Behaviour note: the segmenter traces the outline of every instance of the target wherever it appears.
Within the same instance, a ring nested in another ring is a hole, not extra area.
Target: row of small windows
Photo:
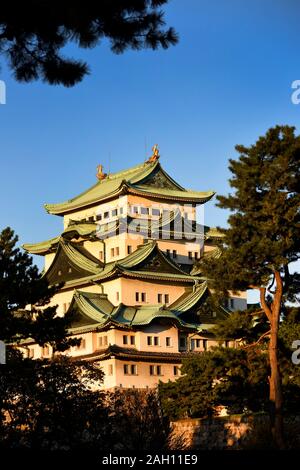
[[[120,249],[118,245],[117,247],[115,247],[111,248],[110,253],[111,258],[112,258],[120,256]],[[99,258],[102,262],[104,259],[104,252],[105,251],[101,250],[99,252]],[[132,253],[132,247],[133,246],[129,245],[127,247],[127,253],[128,255]]]
[[[129,207],[128,212],[133,215],[151,215],[157,217],[161,217],[159,216],[166,217],[172,215],[173,211],[169,209],[164,209],[142,206],[135,205]],[[108,220],[108,219],[123,215],[125,214],[125,207],[119,207],[104,211],[104,212],[89,216],[82,219],[78,222],[89,222],[93,223],[96,221]],[[183,218],[188,219],[190,214],[191,217],[194,217],[194,214],[183,212]]]
[[[131,335],[123,335],[123,344],[126,345],[135,345],[135,336]]]
[[[177,250],[174,250],[166,249],[166,254],[168,257],[172,257],[172,258],[176,259],[178,255]],[[192,260],[193,259],[198,260],[200,258],[200,254],[199,252],[195,252],[189,251],[188,254],[188,258]]]
[[[111,249],[111,257],[119,256],[120,255],[120,251],[119,247],[114,247],[112,248]]]
[[[138,375],[137,365],[133,364],[125,364],[124,363],[123,368],[124,375]],[[162,369],[162,365],[150,365],[149,368],[149,374],[152,376],[159,376],[163,375]],[[180,371],[180,370],[179,366],[173,366],[173,375],[175,376],[179,375]],[[112,372],[111,374],[108,375],[112,375]]]
[[[197,349],[201,347],[201,342],[202,340],[202,345],[204,350],[207,350],[207,341],[205,338],[204,340],[198,339],[191,339],[191,348],[192,350]]]
[[[170,302],[170,298],[169,294],[165,294],[159,293],[157,295],[157,301],[158,303],[162,303],[169,304]],[[147,294],[144,292],[136,292],[135,295],[135,301],[138,302],[147,302]],[[118,297],[117,300],[119,300]]]

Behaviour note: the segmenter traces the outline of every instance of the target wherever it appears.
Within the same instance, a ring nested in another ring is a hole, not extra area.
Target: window
[[[188,258],[191,259],[192,259],[192,253],[190,250],[188,253]]]
[[[170,256],[170,249],[167,249],[166,252],[166,254],[169,258]]]
[[[44,345],[42,349],[42,355],[45,356],[49,356],[50,351],[49,346],[45,345]]]
[[[163,298],[162,294],[158,294],[158,303],[162,303],[162,298]]]
[[[133,364],[124,364],[123,366],[124,374],[127,375],[137,375],[137,366]]]
[[[107,211],[108,212],[104,212],[103,217],[105,219],[109,218],[109,212]]]
[[[120,294],[117,290],[116,295],[116,301],[119,301],[120,299]]]
[[[230,345],[230,343],[227,339],[225,342],[225,347],[229,347]]]
[[[149,367],[150,375],[162,375],[162,369],[160,365],[150,365]]]
[[[135,345],[135,336],[132,336],[131,334],[130,339],[130,343],[131,345]]]
[[[186,347],[186,337],[184,336],[180,336],[179,341],[179,346],[181,349],[185,349]]]
[[[136,302],[139,302],[139,294],[137,291],[135,294],[135,298]]]
[[[99,214],[96,216],[96,220],[101,221],[102,220],[102,216],[103,215]]]
[[[106,336],[100,336],[98,339],[98,347],[100,347],[100,348],[104,346],[107,346],[108,344],[108,337]]]
[[[141,293],[141,300],[142,302],[146,302],[146,293]]]
[[[102,260],[103,260],[103,251],[101,251],[103,250],[99,251],[99,259]]]
[[[128,335],[123,335],[123,344],[126,345],[128,344]]]
[[[111,216],[114,217],[118,215],[118,210],[117,209],[113,209],[111,213]]]
[[[94,220],[94,216],[89,216],[88,219],[89,222],[93,222]]]
[[[177,258],[177,251],[175,250],[173,250],[173,258]]]
[[[207,350],[207,340],[203,340],[203,349],[206,350]]]
[[[137,206],[133,206],[131,209],[131,210],[133,214],[138,214],[139,213],[138,208]]]
[[[148,215],[149,215],[149,208],[147,207],[141,207],[140,212],[141,210],[141,214]]]
[[[113,248],[111,248],[111,257],[114,257],[115,253],[115,249]]]
[[[160,209],[156,209],[152,208],[152,215],[155,216],[160,216]]]
[[[80,350],[85,349],[86,345],[86,340],[81,338],[81,341],[79,345],[77,347],[76,345],[76,350]]]
[[[108,375],[113,375],[113,366],[114,365],[110,364],[108,366]]]
[[[199,253],[197,252],[194,253],[195,260],[198,260],[199,258]]]
[[[174,366],[173,369],[173,374],[174,376],[178,376],[179,374],[180,369],[179,368],[178,366]]]
[[[191,350],[193,350],[197,348],[200,348],[200,339],[191,339]]]
[[[169,295],[170,294],[165,294],[164,298],[165,296],[165,303],[168,304],[170,302]]]
[[[233,309],[234,307],[234,299],[230,299],[230,308]]]
[[[34,348],[29,348],[28,352],[28,356],[29,358],[33,358],[35,357],[35,353]]]
[[[120,252],[119,247],[117,247],[116,246],[115,251],[116,256],[119,256]]]
[[[172,345],[171,341],[171,337],[166,337],[166,345],[167,347],[171,347]]]
[[[159,337],[157,336],[147,336],[147,345],[150,346],[159,346]]]
[[[127,248],[127,254],[131,254],[132,252],[132,246],[128,245]]]

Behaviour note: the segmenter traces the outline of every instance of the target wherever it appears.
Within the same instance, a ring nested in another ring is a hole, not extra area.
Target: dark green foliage
[[[22,359],[16,351],[12,351],[7,365],[2,366],[0,378],[0,448],[25,448],[41,450],[54,450],[108,452],[118,451],[137,452],[152,452],[166,450],[173,446],[178,450],[180,446],[180,439],[172,439],[169,420],[163,416],[156,391],[121,390],[116,392],[105,392],[91,386],[102,384],[103,372],[95,365],[72,360],[64,356],[59,356],[49,361],[41,360]]]
[[[169,419],[163,416],[158,396],[155,390],[147,391],[128,389],[130,390],[120,390],[110,394],[107,402],[110,410],[110,421],[113,431],[112,442],[117,443],[119,449],[128,452],[135,452],[138,450],[141,452],[157,452],[166,450],[172,445],[176,444],[176,450],[180,449],[179,442],[173,443],[171,437],[171,431]],[[130,433],[125,431],[130,429]]]
[[[183,361],[182,373],[184,374],[177,382],[161,383],[159,389],[164,411],[171,419],[190,417],[204,417],[214,414],[219,405],[227,406],[229,413],[267,411],[268,393],[269,360],[267,350],[268,337],[263,334],[268,332],[268,323],[260,312],[234,312],[225,320],[219,322],[212,330],[220,340],[233,339],[240,339],[240,345],[238,350],[227,348],[216,348],[210,351],[192,355],[187,359]],[[300,409],[300,365],[293,364],[291,359],[293,351],[292,346],[293,340],[300,340],[300,309],[295,307],[287,307],[279,329],[279,359],[283,382],[283,393],[285,400],[284,410],[289,413],[298,413]]]
[[[16,245],[18,238],[10,228],[6,228],[0,234],[0,339],[6,342],[14,342],[31,337],[40,345],[49,343],[59,350],[67,349],[72,344],[76,344],[75,340],[66,340],[67,328],[72,320],[67,316],[60,318],[56,317],[56,308],[48,305],[57,288],[49,286],[45,278],[41,277],[36,266],[32,264],[32,258],[26,253],[21,251]],[[28,305],[32,306],[30,310],[24,309]]]
[[[2,418],[0,426],[0,443],[2,447],[24,447],[42,449],[67,449],[88,448],[109,443],[110,433],[107,426],[108,410],[104,407],[103,392],[91,391],[88,386],[89,381],[98,380],[100,384],[104,373],[90,365],[72,361],[65,356],[60,356],[50,361],[23,359],[15,352],[11,352],[7,365],[1,366],[0,385],[0,407]]]
[[[218,406],[227,406],[229,413],[239,413],[247,411],[264,410],[268,399],[267,363],[266,355],[259,350],[240,350],[220,347],[207,352],[193,355],[183,360],[182,375],[176,382],[160,383],[159,390],[164,411],[171,419],[176,419],[190,417],[206,417],[214,415]]]
[[[227,340],[234,339],[238,340],[243,339],[249,342],[253,342],[257,340],[261,334],[269,330],[267,322],[263,316],[261,311],[257,312],[251,312],[247,311],[238,311],[232,312],[225,320],[220,320],[214,327],[212,331],[217,338],[225,339]]]
[[[299,233],[300,216],[299,212],[300,198],[299,190],[300,172],[300,137],[295,135],[295,128],[287,126],[278,126],[271,129],[253,145],[247,148],[241,145],[235,147],[240,155],[238,160],[230,160],[229,168],[233,175],[229,182],[235,192],[227,196],[218,196],[219,207],[229,209],[232,213],[228,218],[229,228],[223,231],[225,236],[222,246],[223,251],[221,257],[217,259],[212,258],[207,261],[203,258],[203,272],[210,279],[214,288],[224,293],[229,289],[245,289],[251,286],[259,287],[267,285],[272,278],[274,270],[280,271],[286,282],[286,291],[293,285],[293,280],[287,271],[289,263],[298,259],[300,246]]]
[[[164,15],[160,8],[167,0],[90,0],[84,2],[77,0],[47,0],[41,1],[29,0],[25,2],[6,2],[1,6],[0,15],[0,53],[6,56],[17,80],[29,82],[40,78],[51,84],[62,84],[66,86],[71,86],[80,81],[88,72],[87,63],[71,58],[64,57],[61,51],[67,44],[74,43],[81,48],[93,48],[99,45],[101,40],[107,39],[113,52],[119,54],[129,48],[135,50],[146,48],[156,49],[160,47],[165,49],[177,42],[177,36],[173,28],[165,29]]]

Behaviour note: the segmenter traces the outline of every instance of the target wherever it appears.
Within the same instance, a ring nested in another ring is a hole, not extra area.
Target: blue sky
[[[153,143],[159,143],[163,167],[184,186],[200,190],[213,189],[221,194],[229,192],[227,159],[236,156],[234,144],[251,144],[270,127],[277,124],[299,125],[300,107],[291,103],[291,83],[300,77],[299,26],[299,3],[295,0],[172,0],[166,9],[166,23],[175,27],[180,36],[180,43],[166,51],[127,52],[119,56],[111,54],[107,43],[91,51],[80,51],[73,47],[67,49],[73,57],[84,58],[90,64],[91,74],[80,84],[70,89],[50,86],[42,83],[26,84],[15,83],[3,62],[0,79],[5,80],[7,89],[7,105],[0,105],[1,204],[0,208],[1,228],[10,225],[19,235],[21,243],[39,241],[54,236],[61,230],[62,222],[59,217],[47,215],[42,206],[46,202],[59,202],[74,196],[94,183],[96,164],[103,163],[106,170],[115,171],[145,160],[145,145],[149,157]],[[211,202],[206,205],[206,224],[223,226],[226,222],[227,214]]]

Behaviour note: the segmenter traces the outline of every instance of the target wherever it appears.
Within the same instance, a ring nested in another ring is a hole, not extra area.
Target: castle
[[[44,256],[45,262],[44,273],[50,284],[63,284],[51,301],[51,305],[58,305],[57,312],[59,316],[71,311],[75,317],[69,335],[82,339],[80,345],[69,349],[65,354],[85,360],[97,362],[105,373],[103,387],[107,389],[135,387],[140,388],[154,387],[160,381],[174,380],[179,376],[182,358],[192,352],[199,353],[217,344],[217,340],[210,332],[211,327],[220,319],[225,318],[233,310],[247,308],[246,293],[241,293],[230,297],[226,306],[221,305],[213,309],[209,307],[210,293],[205,279],[201,274],[199,259],[203,256],[218,256],[217,240],[222,236],[217,230],[198,223],[196,215],[199,208],[214,196],[214,192],[198,192],[183,188],[165,172],[160,163],[158,147],[154,145],[152,156],[144,163],[117,173],[106,175],[99,164],[96,184],[81,194],[63,203],[44,205],[48,213],[63,217],[64,228],[60,235],[44,242],[24,245],[24,249],[33,254]],[[29,340],[26,345],[26,354],[33,358],[50,357],[52,353],[50,345],[42,347]]]

